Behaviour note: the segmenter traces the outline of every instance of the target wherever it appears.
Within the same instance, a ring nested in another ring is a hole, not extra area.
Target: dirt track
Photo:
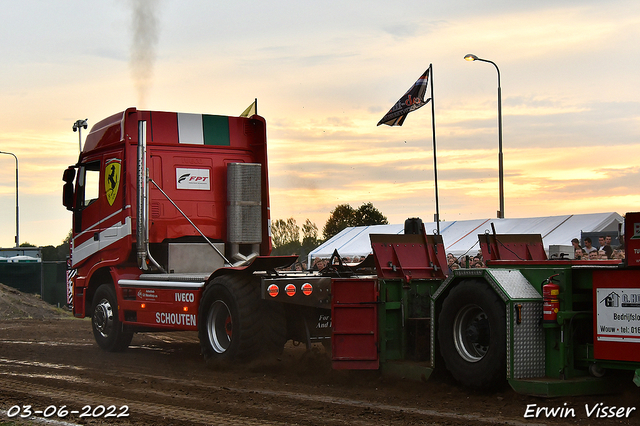
[[[68,319],[0,321],[0,410],[0,423],[9,421],[7,411],[14,405],[31,405],[33,410],[44,410],[48,407],[82,411],[84,406],[114,405],[116,415],[126,404],[129,416],[124,418],[81,418],[79,412],[60,419],[55,415],[49,418],[79,424],[223,424],[227,425],[288,424],[320,425],[421,424],[461,425],[466,424],[640,424],[640,414],[635,410],[628,419],[613,420],[588,418],[584,412],[584,403],[623,406],[640,406],[640,391],[628,379],[621,383],[622,395],[545,400],[519,395],[510,390],[482,394],[468,392],[450,383],[446,377],[435,377],[424,383],[382,378],[377,372],[331,371],[329,359],[320,346],[309,353],[302,347],[288,346],[279,361],[215,369],[207,367],[201,358],[196,334],[184,332],[136,335],[129,350],[122,353],[105,353],[94,344],[89,320]],[[550,407],[563,407],[565,402],[575,409],[576,417],[571,419],[523,418],[528,404]]]

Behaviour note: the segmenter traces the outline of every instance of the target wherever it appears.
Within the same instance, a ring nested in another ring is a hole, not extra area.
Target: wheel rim
[[[213,350],[217,353],[221,354],[227,351],[231,343],[233,326],[231,314],[228,306],[222,300],[217,300],[212,305],[207,318],[207,327],[209,339]]]
[[[459,311],[455,318],[453,331],[454,335],[454,344],[459,355],[465,360],[469,362],[477,362],[483,359],[489,349],[490,337],[490,327],[487,315],[478,305],[467,305]]]
[[[99,333],[104,337],[108,337],[111,332],[113,328],[113,311],[112,307],[110,303],[107,299],[102,299],[96,307],[92,318],[94,326]]]

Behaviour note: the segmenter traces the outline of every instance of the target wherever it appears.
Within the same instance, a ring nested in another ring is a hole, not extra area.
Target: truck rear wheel
[[[230,274],[216,277],[203,292],[199,310],[199,336],[202,352],[208,362],[220,362],[236,360],[249,360],[264,354],[282,352],[286,337],[286,324],[283,307],[261,300],[259,283],[251,275],[241,274]]]
[[[505,305],[496,292],[484,282],[473,280],[467,280],[454,287],[443,303],[439,317],[438,336],[440,351],[447,368],[456,380],[466,386],[477,389],[493,388],[502,384],[506,379],[506,326]]]
[[[94,296],[94,304],[92,318],[92,326],[94,337],[99,347],[110,352],[116,352],[125,350],[129,345],[133,337],[133,333],[124,331],[121,323],[118,317],[118,308],[116,295],[113,286],[109,284],[102,284],[97,290]]]

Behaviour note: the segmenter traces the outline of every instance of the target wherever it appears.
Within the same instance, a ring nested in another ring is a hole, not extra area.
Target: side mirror
[[[73,210],[74,195],[74,191],[73,184],[70,182],[64,184],[63,189],[63,204],[67,209],[68,210]]]
[[[63,187],[63,205],[69,210],[73,210],[74,198],[74,189],[73,182],[76,172],[74,167],[68,167],[64,172],[63,176],[63,180],[65,183]]]
[[[75,177],[76,172],[74,167],[69,166],[64,172],[63,175],[63,181],[67,183],[72,183]]]

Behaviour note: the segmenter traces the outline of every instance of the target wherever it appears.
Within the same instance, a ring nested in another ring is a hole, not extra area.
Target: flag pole
[[[258,114],[257,103],[257,98],[255,98],[255,112],[256,116]]]
[[[433,73],[432,64],[430,64],[429,69],[431,76],[430,82],[431,86],[431,99],[432,121],[432,135],[433,145],[434,167],[435,198],[436,212],[435,216],[437,227],[437,234],[440,235],[440,228],[439,224],[440,220],[439,215],[438,183],[437,176],[437,165],[436,142],[436,135],[435,112],[435,101],[433,87]]]

